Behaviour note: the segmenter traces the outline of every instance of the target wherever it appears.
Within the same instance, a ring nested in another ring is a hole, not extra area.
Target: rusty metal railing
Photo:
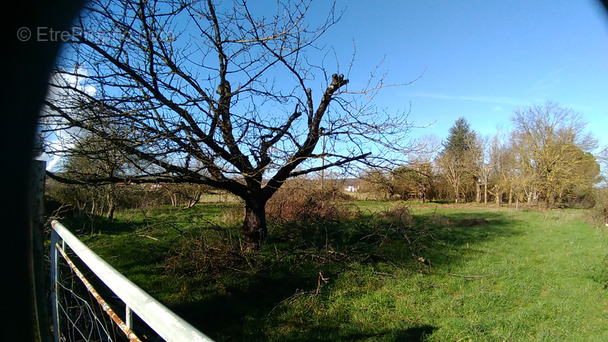
[[[63,341],[60,329],[59,287],[59,274],[58,265],[59,257],[64,258],[70,267],[109,317],[120,329],[130,341],[140,341],[132,327],[132,313],[134,313],[162,338],[166,341],[190,341],[194,342],[213,341],[167,308],[117,271],[86,246],[58,221],[53,221],[51,232],[51,294],[53,317],[53,333],[56,342]],[[87,267],[126,305],[124,320],[108,305],[82,273],[70,259],[66,252],[66,244]]]

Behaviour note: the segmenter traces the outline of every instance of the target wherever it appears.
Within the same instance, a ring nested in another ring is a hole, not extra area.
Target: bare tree
[[[588,134],[584,132],[586,123],[582,120],[582,115],[553,103],[547,103],[543,105],[534,105],[521,109],[516,110],[513,117],[515,127],[514,138],[517,143],[519,158],[523,163],[522,169],[531,174],[533,191],[542,195],[548,208],[552,206],[561,199],[564,193],[576,186],[590,186],[598,181],[599,167],[595,159],[589,152],[597,146],[597,142]]]
[[[389,113],[374,106],[371,99],[383,86],[383,76],[373,77],[362,90],[349,91],[348,70],[341,70],[337,62],[333,76],[327,73],[326,57],[319,39],[341,18],[332,6],[326,19],[316,26],[306,24],[306,15],[311,9],[311,2],[278,0],[275,14],[262,13],[244,0],[218,4],[211,1],[109,1],[93,0],[79,18],[73,38],[60,59],[50,88],[62,91],[63,96],[49,96],[44,121],[53,130],[83,131],[106,141],[123,154],[129,166],[111,176],[93,175],[85,181],[92,183],[117,182],[167,182],[205,184],[231,192],[244,200],[246,209],[243,231],[248,248],[258,248],[267,234],[265,204],[287,179],[357,162],[379,165],[387,155],[386,150],[405,151],[409,129],[406,113]],[[317,146],[322,138],[327,148],[320,152]],[[79,140],[79,134],[73,134],[72,139]]]
[[[121,157],[121,154],[107,145],[105,141],[97,139],[94,136],[86,135],[71,148],[74,152],[67,160],[64,168],[65,174],[69,174],[70,179],[75,183],[86,183],[86,180],[92,175],[96,175],[100,177],[112,177],[120,169],[124,162]],[[92,185],[84,184],[85,192],[88,198],[81,198],[84,202],[85,207],[88,206],[91,213],[101,213],[105,211],[107,219],[113,219],[117,205],[118,191],[115,184],[104,184]]]
[[[432,164],[427,162],[411,162],[406,166],[399,167],[392,171],[390,176],[390,180],[392,187],[400,196],[401,200],[408,200],[412,194],[419,198],[422,203],[426,203],[432,184],[433,175],[432,170]]]
[[[483,184],[483,200],[484,204],[488,204],[488,191],[490,176],[492,171],[491,166],[490,159],[491,145],[489,136],[478,136],[475,143],[479,152],[480,156],[476,161],[475,169],[478,176],[477,186],[478,190]],[[478,191],[477,202],[481,202],[481,191]]]
[[[601,165],[601,173],[602,181],[604,186],[607,184],[608,180],[608,176],[607,172],[608,168],[608,146],[603,146],[601,150],[596,155],[598,163]]]
[[[497,133],[492,139],[489,151],[489,168],[488,181],[491,185],[489,191],[494,196],[495,204],[499,207],[505,194],[509,196],[509,203],[511,203],[513,193],[514,181],[516,176],[515,161],[515,157],[512,144],[512,141],[499,133]]]
[[[368,170],[364,170],[359,177],[362,181],[361,192],[372,194],[376,200],[385,200],[392,199],[395,195],[396,191],[395,186],[391,179],[391,172],[380,168],[371,168]]]
[[[429,193],[433,192],[434,183],[436,176],[436,171],[434,165],[437,155],[441,148],[441,143],[438,137],[434,135],[425,135],[415,140],[414,145],[415,149],[412,154],[408,156],[409,168],[415,171],[417,183],[418,193],[423,204],[429,199]]]

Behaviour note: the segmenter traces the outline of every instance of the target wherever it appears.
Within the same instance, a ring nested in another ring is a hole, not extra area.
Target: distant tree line
[[[397,165],[392,170],[382,169],[371,169],[362,175],[363,184],[362,191],[372,194],[379,199],[417,199],[423,202],[431,199],[456,202],[501,203],[525,203],[529,205],[543,205],[550,208],[562,205],[589,206],[594,205],[594,191],[601,180],[599,162],[591,152],[597,147],[597,141],[584,132],[585,124],[580,114],[553,103],[534,105],[516,110],[512,118],[513,131],[498,133],[492,137],[483,137],[474,132],[465,118],[459,118],[450,129],[448,137],[437,149],[432,157],[412,156],[408,165]]]
[[[597,142],[584,132],[585,124],[580,114],[552,103],[536,105],[516,110],[512,118],[513,130],[509,132],[500,132],[490,137],[483,137],[473,130],[465,118],[458,118],[450,129],[447,139],[439,144],[428,137],[417,144],[427,147],[408,157],[410,161],[407,165],[395,165],[391,168],[371,168],[361,174],[358,191],[378,200],[418,200],[424,203],[429,200],[460,203],[465,202],[523,204],[547,207],[567,206],[590,207],[597,204],[601,207],[599,215],[608,217],[608,205],[601,203],[606,197],[598,185],[602,181],[599,162],[606,159],[605,153],[595,156],[590,152],[597,147]],[[68,174],[74,184],[66,184],[50,180],[48,191],[49,199],[82,212],[112,218],[116,209],[131,208],[147,208],[163,205],[186,208],[194,206],[204,194],[216,194],[219,200],[224,192],[207,185],[183,183],[134,184],[124,183],[88,184],[84,181],[91,175],[113,175],[116,165],[124,165],[122,154],[104,145],[103,141],[90,138],[72,148],[81,151],[70,156],[64,166],[63,174]],[[322,187],[322,181],[310,179],[298,182],[300,188]],[[329,176],[325,183],[334,189],[345,188]]]
[[[150,209],[162,206],[170,206],[178,208],[190,208],[200,201],[203,195],[213,195],[219,201],[226,200],[227,196],[226,192],[203,185],[182,183],[176,184],[171,183],[149,184],[112,183],[100,185],[78,184],[67,184],[49,179],[45,191],[47,211],[51,214],[55,211],[67,211],[96,216],[103,216],[112,220],[116,211],[124,209]]]

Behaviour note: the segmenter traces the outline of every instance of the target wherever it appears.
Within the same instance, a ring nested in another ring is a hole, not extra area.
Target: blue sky
[[[581,113],[588,123],[588,127],[603,146],[608,144],[608,17],[600,3],[589,0],[563,1],[392,1],[388,0],[362,1],[337,1],[337,10],[346,9],[343,18],[322,40],[332,46],[341,61],[349,59],[353,51],[353,39],[356,46],[356,67],[350,75],[351,85],[366,81],[374,67],[383,60],[380,70],[388,73],[387,83],[404,83],[415,79],[424,72],[423,76],[413,84],[404,87],[386,88],[376,99],[379,104],[392,110],[407,109],[411,103],[410,119],[417,125],[433,125],[427,128],[414,131],[412,136],[433,134],[445,139],[449,128],[459,116],[464,116],[474,130],[483,135],[493,135],[499,126],[508,131],[511,127],[510,118],[515,108],[552,101]]]
[[[350,74],[350,90],[357,90],[367,82],[372,71],[381,62],[379,73],[387,73],[386,84],[408,83],[415,80],[411,85],[385,88],[374,98],[378,105],[394,112],[411,109],[409,120],[416,125],[429,127],[412,131],[411,138],[434,134],[440,139],[446,138],[449,129],[457,118],[463,116],[480,135],[494,135],[498,128],[510,131],[513,109],[552,101],[581,113],[588,122],[588,128],[603,146],[608,146],[608,21],[608,15],[598,0],[558,0],[552,1],[498,0],[455,1],[336,0],[336,9],[344,12],[341,21],[327,32],[320,42],[328,50],[335,51],[335,59],[330,55],[324,62],[328,73],[338,72],[345,73],[356,47],[355,64]],[[327,13],[329,1],[313,0],[309,19],[318,23]],[[270,16],[276,13],[276,2],[251,2],[259,12]],[[340,70],[334,70],[337,58]]]

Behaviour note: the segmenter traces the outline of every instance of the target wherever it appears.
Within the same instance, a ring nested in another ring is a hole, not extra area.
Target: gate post
[[[50,329],[50,324],[48,315],[47,292],[48,287],[44,262],[44,237],[43,210],[44,192],[46,163],[35,159],[32,163],[29,184],[28,203],[29,201],[29,242],[31,250],[30,257],[30,262],[34,300],[33,320],[34,324],[34,337],[37,342],[51,342]]]
[[[52,315],[53,335],[55,342],[60,342],[59,309],[58,284],[59,279],[58,274],[58,252],[56,247],[59,242],[59,236],[52,228],[51,231],[50,256],[50,270],[51,292]]]

